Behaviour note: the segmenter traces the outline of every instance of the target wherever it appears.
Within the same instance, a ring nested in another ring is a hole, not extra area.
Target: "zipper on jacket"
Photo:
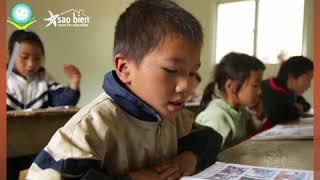
[[[22,103],[24,104],[23,110],[24,109],[28,108],[27,107],[28,102],[30,98],[28,98],[29,92],[28,93],[29,89],[29,84],[30,84],[28,79],[26,79],[26,86],[24,91]]]
[[[156,116],[158,121],[157,122],[157,126],[155,140],[155,159],[158,160],[159,158],[159,154],[160,152],[159,147],[161,147],[157,144],[160,142],[161,131],[162,121],[161,117],[157,114]]]

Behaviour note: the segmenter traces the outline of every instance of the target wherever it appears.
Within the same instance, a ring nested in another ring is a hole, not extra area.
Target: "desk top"
[[[219,154],[218,159],[219,161],[228,163],[232,163],[248,165],[281,168],[299,169],[306,170],[313,170],[313,140],[266,140],[260,141],[249,139],[237,145],[225,150]],[[305,119],[303,120],[294,122],[289,124],[309,124],[313,122]]]
[[[13,111],[7,111],[7,119],[21,118],[26,117],[24,118],[31,117],[35,117],[48,116],[67,115],[72,115],[79,111],[79,108],[75,107],[70,107],[66,108],[56,108],[38,109],[33,110]]]
[[[299,169],[308,170],[313,170],[313,140],[300,140],[278,141],[261,141],[247,140],[247,141],[226,150],[219,154],[218,160],[223,162],[240,164],[257,166],[261,166],[281,168]]]

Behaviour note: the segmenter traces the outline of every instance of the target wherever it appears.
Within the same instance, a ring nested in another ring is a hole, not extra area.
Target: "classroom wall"
[[[101,0],[89,1],[82,0],[74,1],[67,1],[58,0],[45,2],[37,1],[22,1],[30,6],[33,12],[33,16],[39,20],[29,28],[31,30],[37,32],[44,42],[46,51],[45,66],[52,76],[60,82],[67,83],[67,80],[63,73],[63,64],[76,64],[80,69],[82,73],[81,90],[82,95],[79,104],[81,106],[85,104],[102,92],[101,86],[104,74],[113,68],[112,54],[114,27],[118,17],[133,0],[111,0],[105,1]],[[216,2],[211,0],[202,0],[201,4],[193,0],[176,0],[177,3],[183,6],[198,18],[203,26],[204,36],[204,44],[202,52],[202,66],[200,70],[201,74],[208,74],[211,68],[212,30],[213,26],[212,17],[212,6]],[[42,19],[49,17],[48,9],[55,13],[61,13],[72,8],[77,9],[84,9],[85,13],[91,18],[88,28],[57,28],[51,27],[45,28],[47,22]],[[8,1],[8,6],[7,10],[10,14],[13,6],[21,1],[16,0]],[[16,29],[8,25],[7,37]],[[205,82],[207,82],[208,77],[203,77]]]
[[[216,5],[217,5],[216,1],[210,0],[201,0],[201,3],[198,2],[194,0],[175,0],[176,2],[194,15],[200,22],[203,28],[204,38],[204,45],[202,49],[201,60],[201,66],[199,70],[200,76],[201,74],[202,81],[200,84],[200,89],[204,89],[207,83],[211,80],[213,64],[212,65],[212,60],[215,56],[215,43],[216,27],[215,29],[216,23]]]
[[[114,27],[118,17],[133,0],[110,0],[106,1],[100,0],[89,1],[81,0],[76,0],[64,1],[60,0],[52,1],[31,1],[25,0],[23,2],[29,5],[33,11],[33,15],[38,21],[29,28],[38,33],[44,42],[46,53],[45,66],[52,76],[58,81],[67,84],[67,80],[63,73],[63,64],[76,64],[80,69],[82,73],[81,92],[82,96],[78,105],[83,106],[103,91],[101,87],[104,74],[113,68],[112,54]],[[202,51],[200,73],[203,79],[200,88],[203,89],[211,78],[215,54],[216,32],[216,13],[217,1],[213,0],[201,0],[201,3],[193,0],[173,0],[193,14],[199,20],[203,27],[204,37],[204,45]],[[88,27],[84,28],[67,28],[51,27],[45,28],[47,22],[42,19],[49,17],[48,9],[55,13],[61,13],[72,8],[77,10],[82,9],[90,18],[90,23]],[[311,40],[304,42],[304,54],[312,58],[313,50],[312,46],[313,40],[312,6],[313,0],[306,0],[308,10],[306,35]],[[267,65],[267,69],[265,73],[265,77],[276,74],[279,67],[278,65]],[[14,0],[10,0],[7,9],[9,15],[13,6],[22,1]],[[311,90],[306,93],[307,100],[312,101],[313,97],[313,91]],[[11,25],[8,25],[8,29],[7,33],[8,37],[14,29]]]
[[[31,24],[30,29],[38,33],[44,42],[46,53],[45,66],[52,76],[58,81],[66,84],[67,80],[63,72],[63,64],[76,64],[80,69],[82,74],[81,89],[81,98],[79,104],[81,106],[87,103],[102,92],[102,83],[104,74],[113,68],[112,52],[114,28],[116,21],[118,17],[130,3],[130,0],[96,0],[92,1],[80,0],[73,0],[65,1],[61,0],[49,1],[29,1],[25,0],[24,2],[30,6],[34,15],[39,21],[32,25]],[[83,9],[85,14],[90,15],[90,22],[88,27],[82,28],[67,28],[51,27],[45,28],[47,21],[42,20],[49,17],[48,9],[55,13],[61,13],[72,8],[78,10]],[[13,6],[22,1],[16,0],[10,0],[8,3],[8,12],[11,12]],[[10,25],[8,25],[8,36],[15,29]]]
[[[316,61],[314,55],[314,0],[306,0],[305,11],[305,15],[306,13],[304,20],[305,25],[304,28],[304,35],[303,50],[302,54],[308,57],[314,61]],[[308,101],[312,103],[312,107],[314,104],[314,90],[315,86],[314,85],[314,81],[312,81],[311,87],[304,95]]]

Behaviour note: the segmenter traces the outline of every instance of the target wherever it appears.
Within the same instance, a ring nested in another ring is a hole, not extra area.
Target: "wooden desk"
[[[201,107],[199,103],[186,103],[185,106],[186,109],[196,114],[199,114],[201,110]]]
[[[223,162],[240,164],[258,166],[298,169],[309,170],[313,170],[313,140],[272,140],[258,141],[249,139],[235,146],[225,150],[219,154],[218,159],[219,161]],[[294,124],[308,124],[312,122],[312,121],[307,122],[304,120],[299,122],[295,122]]]
[[[77,108],[70,108],[66,109],[47,109],[28,111],[7,111],[7,156],[8,158],[40,153],[38,152],[45,147],[56,130],[64,125],[75,113],[80,110]]]
[[[219,154],[218,159],[219,161],[223,162],[241,164],[248,165],[261,166],[283,168],[299,169],[308,170],[313,170],[313,140],[305,140],[275,141],[260,141],[248,140],[239,144],[226,150]]]

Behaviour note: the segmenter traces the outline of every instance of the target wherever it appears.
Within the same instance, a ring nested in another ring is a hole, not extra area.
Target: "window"
[[[252,0],[242,1],[244,0],[236,2],[220,3],[218,6],[217,33],[216,58],[218,62],[223,56],[231,51],[235,51],[257,56],[260,59],[265,63],[274,64],[279,62],[278,57],[286,58],[290,56],[302,54],[302,48],[304,5],[304,0]]]
[[[216,57],[218,61],[226,54],[231,51],[242,52],[248,54],[253,55],[254,41],[255,4],[255,1],[241,1],[243,2],[228,3],[222,4],[218,6],[217,32],[217,40]]]

